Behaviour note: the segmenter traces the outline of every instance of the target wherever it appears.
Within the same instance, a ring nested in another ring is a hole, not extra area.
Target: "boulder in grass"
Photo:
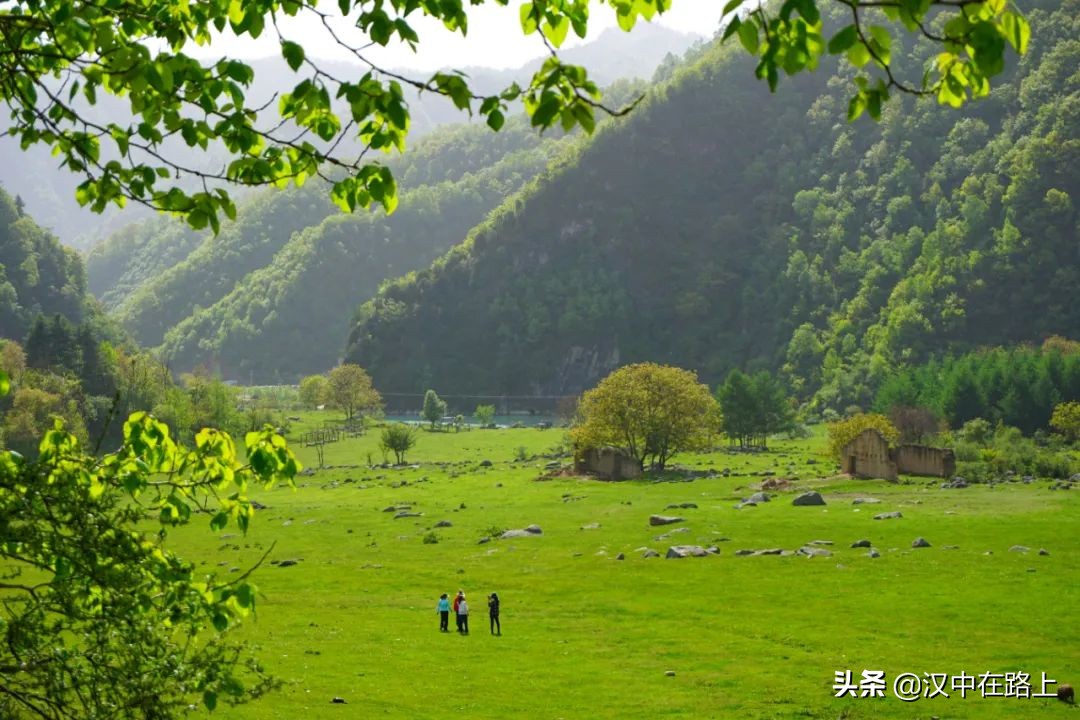
[[[763,492],[757,492],[752,495],[743,502],[750,503],[759,504],[769,502],[770,500],[769,496]]]
[[[877,520],[898,519],[904,517],[900,511],[891,511],[893,512],[882,513],[875,515],[873,519]]]
[[[911,546],[914,548],[920,548],[931,547],[931,545],[924,537],[919,537],[912,541]]]
[[[539,535],[544,534],[542,530],[538,525],[532,524],[523,529],[525,532],[532,535]]]
[[[650,526],[659,526],[677,523],[683,521],[683,518],[675,516],[651,515],[649,521]]]
[[[667,559],[678,559],[690,557],[706,557],[710,555],[717,554],[703,547],[695,545],[682,545],[669,547],[666,556]]]
[[[792,505],[797,506],[823,506],[827,504],[819,492],[813,491],[800,494],[792,500]]]
[[[870,540],[866,539],[861,539],[851,544],[850,548],[870,548],[871,544]]]

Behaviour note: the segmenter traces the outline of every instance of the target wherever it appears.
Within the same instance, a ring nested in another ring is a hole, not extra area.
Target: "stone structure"
[[[578,456],[576,463],[576,470],[580,473],[591,473],[605,479],[614,480],[633,479],[642,475],[643,471],[641,463],[621,450],[616,448],[604,447],[606,448],[591,448],[584,451]]]
[[[951,449],[934,448],[920,445],[904,445],[890,449],[884,436],[876,429],[870,428],[865,430],[843,448],[841,458],[843,472],[856,477],[880,478],[895,482],[899,474],[950,477],[955,473],[955,456]]]

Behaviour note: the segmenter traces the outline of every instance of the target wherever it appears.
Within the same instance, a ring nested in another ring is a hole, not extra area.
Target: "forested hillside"
[[[1034,27],[1032,49],[987,98],[959,112],[903,97],[888,105],[881,122],[844,123],[849,80],[837,78],[835,63],[824,63],[815,74],[788,79],[775,97],[755,78],[749,61],[733,48],[714,48],[626,119],[601,129],[573,161],[546,173],[429,269],[390,284],[360,310],[347,358],[368,368],[383,391],[416,391],[424,381],[464,393],[569,393],[588,387],[618,364],[647,359],[694,368],[714,384],[732,367],[784,369],[800,397],[835,407],[870,403],[875,385],[896,366],[985,344],[1040,341],[1049,334],[1080,336],[1080,304],[1072,302],[1080,260],[1076,204],[1080,199],[1080,75],[1080,1],[1021,3]],[[893,56],[913,50],[893,46]]]
[[[52,234],[43,229],[26,213],[19,202],[0,187],[0,338],[23,339],[37,315],[59,314],[75,324],[82,319],[85,307],[86,277],[81,259],[75,251],[62,246]]]
[[[424,182],[402,194],[399,209],[389,218],[384,213],[330,214],[326,219],[292,236],[269,264],[245,277],[233,290],[212,305],[197,311],[167,332],[162,350],[171,367],[188,368],[204,364],[233,379],[263,382],[294,382],[304,375],[320,372],[337,364],[344,352],[344,344],[358,299],[372,298],[384,280],[424,267],[456,243],[496,205],[545,168],[561,144],[555,140],[541,141],[523,127],[509,131],[502,141],[518,136],[522,147],[485,167],[470,171],[483,157],[493,161],[497,156],[483,128],[455,130],[455,143],[430,156],[433,165],[413,165],[404,173],[407,182]],[[462,158],[446,157],[462,151]]]

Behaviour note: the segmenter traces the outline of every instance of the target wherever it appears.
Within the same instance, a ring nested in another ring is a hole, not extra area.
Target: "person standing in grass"
[[[450,605],[447,594],[443,592],[438,602],[436,611],[440,616],[440,632],[448,632],[448,624]]]
[[[459,601],[457,605],[457,615],[459,631],[462,635],[469,635],[468,620],[469,611],[467,602],[463,593],[460,593],[459,597]]]
[[[501,625],[499,617],[500,603],[497,593],[492,592],[488,598],[490,630],[491,634],[496,634],[501,636]]]
[[[459,607],[461,602],[464,598],[464,594],[462,590],[459,590],[453,601],[452,607],[455,617],[455,619],[458,633],[462,632],[462,624],[461,617],[459,613]]]

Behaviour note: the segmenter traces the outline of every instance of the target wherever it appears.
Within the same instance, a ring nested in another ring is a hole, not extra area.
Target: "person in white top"
[[[457,616],[459,628],[459,632],[464,635],[469,634],[468,623],[468,605],[466,600],[464,594],[460,594],[457,606]]]

